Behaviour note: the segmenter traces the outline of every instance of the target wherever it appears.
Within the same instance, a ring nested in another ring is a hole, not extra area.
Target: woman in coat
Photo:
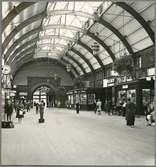
[[[126,116],[127,126],[135,127],[134,126],[135,118],[135,114],[136,108],[135,104],[132,102],[131,101],[129,98],[128,101],[126,105]]]

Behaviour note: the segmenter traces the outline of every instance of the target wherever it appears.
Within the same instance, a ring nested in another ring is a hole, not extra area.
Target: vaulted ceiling
[[[14,74],[21,66],[30,61],[34,60],[36,61],[41,58],[48,58],[60,62],[65,66],[71,64],[72,69],[71,71],[75,77],[91,72],[95,72],[96,69],[102,68],[106,65],[111,63],[119,57],[128,55],[135,56],[135,53],[150,46],[154,45],[155,40],[154,35],[154,29],[155,17],[154,13],[155,6],[154,1],[130,1],[126,2],[96,1],[60,1],[46,2],[42,1],[30,2],[2,1],[2,54],[5,63],[11,66],[11,67]],[[93,54],[92,50],[92,46],[94,42],[98,43],[100,49],[97,55]]]

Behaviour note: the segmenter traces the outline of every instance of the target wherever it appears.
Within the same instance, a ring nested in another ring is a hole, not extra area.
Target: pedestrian
[[[94,100],[93,105],[94,112],[96,115],[97,108],[96,104],[96,100]]]
[[[100,116],[101,114],[101,109],[102,103],[99,98],[96,104],[97,108],[97,111]]]
[[[35,105],[36,109],[36,114],[38,114],[39,109],[39,105],[36,101]]]
[[[40,118],[39,121],[41,123],[45,122],[44,121],[44,114],[45,104],[43,100],[42,100],[39,105]]]
[[[126,110],[126,100],[124,98],[122,106],[122,116],[125,116]]]
[[[76,105],[76,113],[79,114],[80,106],[79,102],[77,102]]]
[[[7,116],[7,121],[11,121],[11,117],[13,112],[13,107],[12,103],[10,99],[8,99],[7,101],[6,99],[5,106],[5,112]]]
[[[17,102],[17,111],[16,118],[18,118],[18,122],[21,123],[22,121],[23,116],[24,118],[24,113],[23,109],[24,111],[24,106],[22,101],[21,100],[18,104]]]
[[[155,122],[154,111],[154,105],[152,101],[151,104],[150,102],[147,108],[147,111],[145,115],[146,115],[147,126],[151,126],[153,122],[154,123]]]
[[[112,101],[108,100],[107,105],[107,110],[109,116],[111,112],[111,102]]]
[[[129,126],[134,127],[135,117],[136,106],[135,105],[131,100],[132,99],[128,99],[126,106],[126,116],[127,126]]]
[[[31,102],[27,101],[26,106],[27,112],[31,111],[30,110],[30,103]]]

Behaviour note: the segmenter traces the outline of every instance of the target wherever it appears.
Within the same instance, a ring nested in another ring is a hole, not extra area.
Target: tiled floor
[[[143,117],[136,119],[136,127],[132,128],[125,126],[125,117],[113,116],[109,116],[103,113],[102,116],[96,115],[92,112],[81,112],[77,116],[74,110],[61,109],[46,109],[45,120],[46,120],[44,124],[38,124],[38,117],[40,116],[35,114],[34,110],[26,114],[22,124],[18,124],[16,119],[14,117],[15,125],[15,129],[2,129],[2,165],[70,165],[120,165],[154,165],[154,150],[155,134],[154,127],[147,127]]]

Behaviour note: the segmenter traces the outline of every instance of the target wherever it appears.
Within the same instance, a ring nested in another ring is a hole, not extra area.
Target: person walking
[[[18,118],[18,122],[21,123],[22,121],[23,116],[24,118],[23,111],[24,113],[23,109],[24,111],[24,106],[22,101],[18,103],[17,104],[17,111],[16,118]]]
[[[10,99],[8,99],[5,104],[5,112],[7,116],[7,121],[11,121],[11,117],[13,112],[13,107],[12,103]]]
[[[96,100],[94,100],[93,105],[94,112],[96,115],[97,108],[96,104]]]
[[[80,106],[79,102],[77,102],[76,105],[76,113],[79,114]]]
[[[107,105],[107,110],[109,116],[111,113],[111,102],[112,101],[108,100]]]
[[[36,109],[36,114],[38,114],[39,109],[39,105],[36,101],[35,105]]]
[[[45,104],[43,100],[42,100],[39,105],[39,111],[40,115],[39,122],[42,123],[44,122],[44,114]]]
[[[126,106],[126,113],[125,117],[126,115],[127,126],[129,126],[134,127],[135,117],[136,108],[135,104],[130,100],[132,99],[128,99]]]
[[[97,111],[100,116],[101,114],[101,109],[102,103],[99,98],[96,104],[97,108]]]

